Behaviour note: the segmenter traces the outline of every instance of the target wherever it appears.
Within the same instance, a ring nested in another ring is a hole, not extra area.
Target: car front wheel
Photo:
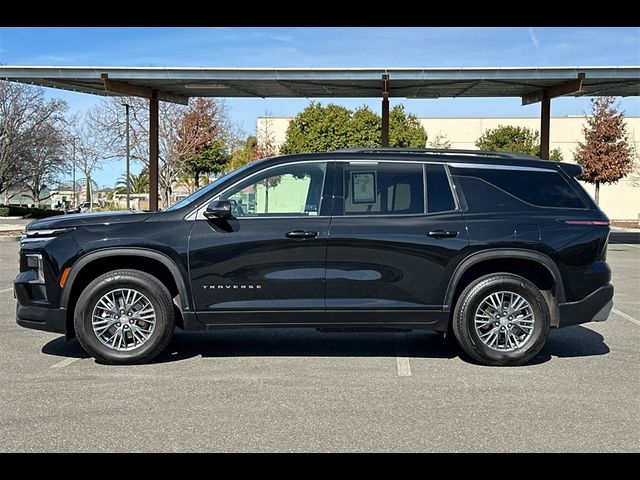
[[[542,349],[548,334],[550,322],[549,310],[545,298],[537,287],[525,278],[510,273],[496,273],[484,276],[474,281],[461,293],[454,311],[453,330],[459,344],[466,354],[474,360],[484,365],[521,365],[532,359]]]
[[[153,276],[145,272],[134,270],[116,270],[104,274],[92,281],[80,295],[75,309],[74,324],[78,339],[85,350],[99,361],[108,364],[128,364],[148,362],[164,350],[172,337],[174,329],[174,313],[171,295],[165,285]]]

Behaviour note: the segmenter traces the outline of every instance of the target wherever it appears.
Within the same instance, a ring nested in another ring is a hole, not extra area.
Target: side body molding
[[[163,264],[169,271],[173,277],[178,289],[181,304],[184,311],[192,311],[192,300],[182,275],[178,267],[171,258],[164,254],[154,250],[143,248],[106,248],[90,252],[83,256],[74,263],[64,288],[61,301],[61,308],[67,308],[68,303],[73,284],[82,269],[95,260],[107,257],[120,256],[137,256],[155,260]]]

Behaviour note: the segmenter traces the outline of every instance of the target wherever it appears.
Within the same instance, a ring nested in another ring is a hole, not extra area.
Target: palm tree
[[[149,178],[147,170],[143,170],[139,175],[131,174],[130,177],[130,185],[131,193],[137,194],[144,193],[149,193]],[[126,194],[126,176],[124,175],[117,180],[115,187],[115,192],[119,194]]]

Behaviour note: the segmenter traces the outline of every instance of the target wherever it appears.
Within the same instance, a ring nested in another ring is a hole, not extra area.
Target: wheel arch
[[[475,253],[467,257],[459,263],[451,277],[447,287],[443,309],[446,312],[452,312],[454,308],[456,299],[468,278],[461,284],[465,274],[485,265],[489,266],[511,260],[523,262],[532,262],[538,265],[542,270],[548,274],[554,285],[553,294],[548,290],[541,289],[549,307],[553,327],[558,325],[558,304],[565,301],[565,292],[562,277],[558,268],[551,258],[542,253],[534,251],[521,249],[492,249]],[[516,268],[497,268],[510,273],[520,274]]]
[[[60,303],[61,307],[67,309],[67,336],[74,336],[73,325],[73,311],[79,292],[73,287],[79,279],[84,280],[83,272],[87,272],[86,269],[108,259],[114,259],[114,269],[118,269],[117,260],[131,257],[144,260],[147,266],[155,265],[164,269],[166,280],[172,280],[175,287],[175,292],[180,299],[181,313],[192,311],[192,300],[183,276],[175,262],[165,254],[154,250],[143,248],[107,248],[91,252],[83,256],[75,262],[64,287]],[[162,276],[155,273],[148,268],[142,270],[162,280]],[[100,268],[98,275],[104,272],[105,268]],[[136,265],[128,265],[129,268],[136,268]],[[171,290],[172,285],[166,285]],[[69,324],[71,318],[71,329]]]

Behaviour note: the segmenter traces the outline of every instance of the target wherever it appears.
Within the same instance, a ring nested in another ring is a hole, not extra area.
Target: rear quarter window
[[[502,167],[498,169],[486,168],[451,168],[452,174],[457,177],[463,191],[469,210],[477,210],[478,205],[472,205],[476,202],[485,207],[507,209],[511,210],[517,207],[519,202],[509,202],[507,196],[514,197],[522,202],[539,207],[554,208],[571,208],[584,209],[586,206],[577,192],[560,173],[552,170],[509,170]]]

